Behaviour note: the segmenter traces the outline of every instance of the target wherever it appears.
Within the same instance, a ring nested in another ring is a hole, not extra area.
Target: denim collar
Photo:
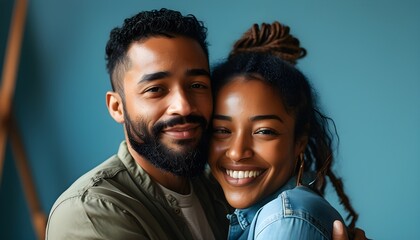
[[[232,214],[228,214],[227,217],[230,222],[229,234],[228,239],[247,239],[249,231],[249,227],[251,223],[259,209],[269,202],[278,197],[278,195],[287,190],[292,189],[296,186],[296,177],[292,177],[291,179],[279,189],[272,194],[255,204],[247,208],[243,209],[236,209]],[[315,173],[311,172],[307,172],[309,173],[304,173],[303,180],[305,182],[310,182],[310,179],[313,179]]]

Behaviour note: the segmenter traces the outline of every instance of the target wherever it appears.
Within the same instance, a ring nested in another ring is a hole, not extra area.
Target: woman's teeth
[[[226,169],[226,174],[233,178],[239,179],[246,178],[254,178],[259,176],[262,172],[261,170],[241,171],[232,170]]]

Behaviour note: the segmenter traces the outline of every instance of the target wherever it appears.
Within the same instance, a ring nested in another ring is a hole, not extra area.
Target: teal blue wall
[[[357,0],[353,1],[313,0],[206,1],[74,0],[68,1],[38,0],[29,2],[19,75],[14,101],[14,111],[21,129],[35,182],[43,208],[48,212],[58,195],[79,176],[114,153],[123,137],[122,127],[113,121],[106,110],[105,93],[110,87],[105,68],[104,49],[110,29],[120,24],[123,19],[141,10],[164,7],[177,9],[185,13],[193,13],[208,26],[212,62],[225,56],[234,41],[254,22],[270,22],[277,20],[289,25],[309,54],[297,65],[312,81],[328,114],[335,119],[341,140],[335,169],[343,178],[346,189],[360,217],[358,224],[373,239],[416,239],[420,233],[420,108],[420,1]],[[8,149],[0,190],[0,239],[35,239],[19,179]],[[4,55],[5,41],[13,0],[0,0],[0,54]],[[328,199],[342,211],[334,194],[327,194]]]

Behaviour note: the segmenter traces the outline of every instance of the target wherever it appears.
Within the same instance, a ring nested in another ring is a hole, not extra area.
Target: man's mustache
[[[157,136],[162,130],[166,128],[171,127],[182,124],[191,123],[198,123],[202,129],[205,129],[207,125],[207,121],[204,117],[196,115],[190,115],[186,116],[177,116],[165,121],[157,122],[153,128],[152,130],[155,136]]]

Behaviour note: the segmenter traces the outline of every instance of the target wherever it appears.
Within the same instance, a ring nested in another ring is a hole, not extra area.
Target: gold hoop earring
[[[299,156],[298,162],[299,160],[300,162],[300,164],[298,173],[296,181],[296,186],[300,186],[302,185],[301,180],[303,174],[304,168],[304,155],[302,152]]]

